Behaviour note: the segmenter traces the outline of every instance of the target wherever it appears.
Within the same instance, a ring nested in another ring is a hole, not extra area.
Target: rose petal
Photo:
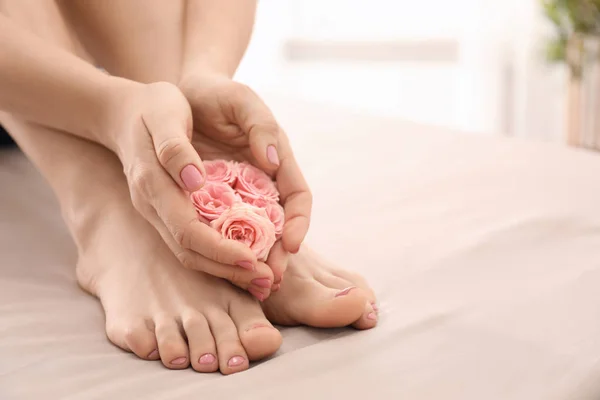
[[[276,240],[275,227],[268,217],[265,210],[243,203],[236,203],[230,208],[224,212],[216,219],[211,222],[211,226],[215,229],[220,232],[223,237],[239,241],[248,245],[260,261],[266,260],[271,249]]]

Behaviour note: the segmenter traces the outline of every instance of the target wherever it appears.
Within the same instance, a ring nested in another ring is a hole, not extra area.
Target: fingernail
[[[258,299],[261,302],[263,302],[265,298],[265,295],[252,287],[248,287],[248,292]]]
[[[228,365],[229,367],[233,367],[241,365],[245,362],[245,359],[243,357],[239,356],[234,356],[228,361]]]
[[[198,362],[201,364],[211,364],[215,362],[216,358],[213,354],[208,353],[206,354],[205,354],[200,357]]]
[[[334,296],[337,297],[338,297],[346,295],[352,290],[356,287],[353,286],[351,287],[349,287],[339,292]]]
[[[243,268],[248,270],[253,271],[255,270],[254,264],[252,262],[248,261],[239,261],[235,264]]]
[[[263,288],[270,288],[272,284],[271,285],[271,281],[267,278],[257,278],[253,280],[250,282],[256,286]]]
[[[272,145],[267,146],[267,157],[269,161],[270,162],[275,165],[279,167],[280,163],[276,148]]]
[[[375,304],[377,303],[371,303],[372,307],[373,308],[375,312],[379,312],[379,309],[377,305]]]
[[[185,363],[187,359],[186,357],[180,357],[171,361],[170,364],[175,365],[181,365]]]
[[[367,315],[367,319],[372,320],[377,320],[377,315],[373,312],[372,312]]]
[[[183,168],[180,174],[182,180],[188,191],[192,191],[196,190],[202,186],[204,179],[202,175],[198,169],[194,165],[190,164]]]
[[[274,284],[271,289],[272,292],[276,292],[280,290],[280,284]]]
[[[156,350],[154,350],[149,354],[148,354],[147,358],[151,359],[157,356],[158,356],[158,350],[154,349]]]

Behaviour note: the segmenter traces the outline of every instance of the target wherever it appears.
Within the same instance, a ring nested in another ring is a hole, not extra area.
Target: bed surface
[[[158,362],[143,362],[109,344],[103,333],[103,315],[98,302],[78,289],[74,278],[75,250],[50,190],[28,162],[16,151],[0,151],[0,399],[308,399],[488,399],[600,399],[600,156],[557,146],[461,135],[407,123],[360,116],[276,98],[269,102],[290,135],[315,196],[313,223],[308,243],[331,259],[366,276],[378,295],[381,309],[379,326],[369,332],[283,328],[284,344],[275,358],[252,366],[249,371],[226,377],[219,374],[202,375],[191,371],[168,371]]]

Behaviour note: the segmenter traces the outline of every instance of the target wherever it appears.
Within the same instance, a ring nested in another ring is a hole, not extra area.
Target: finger
[[[273,272],[274,279],[273,284],[279,284],[281,281],[284,273],[287,268],[288,261],[288,257],[289,253],[284,249],[281,240],[278,240],[274,245],[270,252],[266,263],[270,267]]]
[[[131,196],[137,209],[144,212],[147,204],[151,206],[168,231],[171,238],[177,247],[194,251],[209,259],[221,264],[237,265],[247,269],[252,270],[256,264],[256,257],[253,251],[246,245],[236,241],[223,238],[218,232],[209,226],[199,221],[197,214],[187,194],[178,188],[154,160],[154,167],[145,168],[139,163],[130,176],[133,186],[132,191],[141,194],[143,204],[138,204],[140,196]]]
[[[308,231],[310,220],[312,205],[312,195],[305,179],[296,161],[286,136],[282,131],[280,138],[281,165],[276,174],[276,179],[285,213],[285,223],[282,238],[283,248],[287,251],[293,253],[297,252]]]
[[[241,85],[231,100],[233,104],[235,122],[248,137],[250,149],[260,168],[269,172],[273,172],[280,166],[279,143],[279,138],[280,128],[271,111],[261,99],[248,87]]]
[[[201,271],[213,276],[227,280],[246,291],[249,287],[253,287],[262,293],[267,297],[270,292],[269,288],[260,288],[255,285],[256,280],[267,280],[271,282],[274,280],[273,273],[266,263],[258,262],[256,268],[252,271],[235,266],[218,263],[199,254],[189,251],[180,251],[175,254],[184,267]]]
[[[203,185],[206,174],[200,157],[191,143],[192,125],[192,116],[190,107],[182,94],[177,93],[167,99],[167,103],[163,109],[142,115],[142,121],[148,133],[152,139],[154,150],[159,162],[177,184],[183,189],[191,192],[200,189]]]

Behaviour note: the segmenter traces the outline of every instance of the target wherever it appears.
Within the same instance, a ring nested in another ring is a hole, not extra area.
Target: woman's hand
[[[191,107],[194,121],[194,131],[192,142],[200,155],[205,159],[232,159],[249,162],[275,177],[285,212],[285,224],[281,243],[277,242],[267,262],[275,274],[275,284],[280,281],[286,264],[283,260],[287,252],[296,253],[308,230],[312,203],[312,195],[295,159],[287,137],[264,102],[248,87],[234,81],[223,75],[198,72],[185,75],[179,85]]]
[[[188,192],[198,189],[203,185],[205,173],[200,157],[190,142],[192,134],[192,115],[188,102],[177,87],[168,83],[158,83],[146,85],[130,83],[126,90],[116,92],[111,102],[113,108],[106,126],[107,144],[121,158],[135,208],[156,228],[174,253],[185,267],[202,271],[215,276],[227,279],[243,289],[251,288],[253,280],[263,278],[274,281],[272,271],[265,263],[259,262],[248,246],[233,240],[224,239],[217,231],[199,221]],[[263,293],[257,298],[268,297],[270,290],[262,279],[263,287],[254,285],[254,291]]]

